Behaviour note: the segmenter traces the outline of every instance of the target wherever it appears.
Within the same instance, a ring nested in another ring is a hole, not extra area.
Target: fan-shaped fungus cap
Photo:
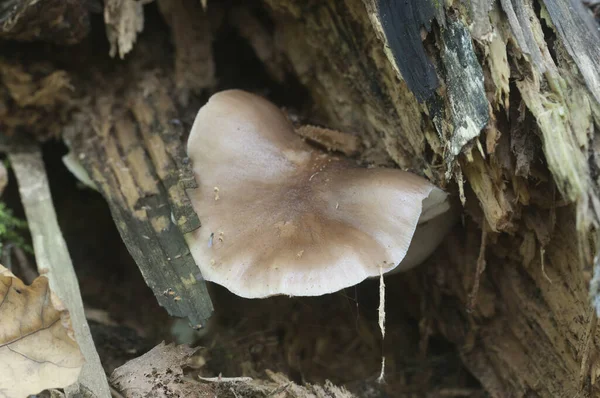
[[[238,90],[215,93],[197,115],[188,142],[188,152],[199,187],[187,192],[203,226],[186,236],[190,250],[205,279],[220,284],[241,297],[256,298],[281,294],[293,296],[313,296],[334,292],[395,268],[405,257],[421,215],[423,200],[428,205],[423,220],[430,221],[449,209],[446,194],[421,177],[395,169],[362,169],[353,162],[315,150],[294,134],[292,126],[280,110],[263,98]],[[425,236],[429,248],[416,250],[413,263],[401,264],[401,269],[415,265],[433,250],[440,240],[440,231],[433,229],[433,236]]]

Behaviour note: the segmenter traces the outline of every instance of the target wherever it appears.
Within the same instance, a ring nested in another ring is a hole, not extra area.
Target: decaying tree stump
[[[331,2],[317,6],[303,6],[301,2],[273,2],[277,33],[282,47],[324,118],[322,123],[344,130],[364,132],[366,138],[384,145],[386,153],[400,166],[417,169],[445,187],[452,175],[471,221],[465,223],[467,239],[449,239],[450,262],[440,261],[436,269],[424,270],[428,308],[424,314],[437,329],[462,348],[464,362],[494,396],[520,396],[532,393],[542,396],[571,396],[595,390],[597,332],[588,289],[592,270],[592,252],[598,215],[594,132],[598,127],[598,67],[599,53],[597,28],[589,29],[582,5],[565,2],[472,2],[470,10],[458,5],[444,12],[425,2]],[[476,274],[477,258],[487,263],[483,275]],[[477,243],[477,229],[488,235],[486,244]],[[471,295],[478,295],[470,312]]]
[[[188,316],[195,325],[210,316],[211,304],[181,235],[199,226],[183,190],[192,186],[180,140],[206,95],[219,87],[214,74],[212,35],[224,24],[232,25],[251,46],[272,80],[284,85],[296,79],[310,104],[299,111],[301,121],[356,134],[364,144],[359,159],[375,165],[397,165],[425,176],[459,196],[464,206],[463,222],[427,266],[410,276],[424,303],[421,315],[424,334],[440,333],[459,348],[465,364],[492,396],[596,396],[600,392],[596,378],[600,373],[596,311],[600,308],[600,265],[594,266],[599,215],[597,130],[600,126],[600,37],[595,20],[579,0],[481,0],[461,2],[370,0],[268,0],[253,2],[209,2],[206,10],[195,0],[159,1],[158,8],[171,31],[146,18],[143,3],[132,0],[105,0],[103,13],[110,48],[93,35],[77,46],[51,52],[39,47],[3,43],[0,59],[0,129],[7,134],[63,134],[110,205],[122,237],[161,304],[176,316]],[[0,8],[1,38],[69,44],[83,39],[91,10],[85,1],[70,0],[76,7],[58,12],[70,26],[48,24],[41,16],[45,7],[56,11],[55,2],[13,1],[15,8]],[[108,52],[126,61],[107,59]],[[144,39],[135,40],[143,29]]]

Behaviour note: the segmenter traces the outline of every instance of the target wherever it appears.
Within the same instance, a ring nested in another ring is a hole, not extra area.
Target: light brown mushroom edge
[[[199,111],[192,128],[187,148],[198,185],[197,189],[189,190],[188,194],[203,226],[186,235],[189,248],[205,280],[220,284],[239,296],[250,298],[260,298],[274,295],[311,296],[331,293],[392,270],[405,270],[423,261],[439,244],[455,219],[446,194],[421,177],[397,169],[362,168],[350,160],[319,151],[306,143],[294,133],[292,125],[278,108],[261,97],[240,90],[230,90],[215,94]],[[422,239],[412,244],[413,237]]]

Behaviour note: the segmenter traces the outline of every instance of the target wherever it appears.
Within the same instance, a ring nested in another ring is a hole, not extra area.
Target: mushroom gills
[[[422,201],[422,211],[414,234],[406,255],[397,267],[389,271],[387,274],[393,274],[411,269],[424,262],[434,252],[451,230],[458,220],[460,213],[458,208],[447,193],[436,187],[435,187],[428,196]]]

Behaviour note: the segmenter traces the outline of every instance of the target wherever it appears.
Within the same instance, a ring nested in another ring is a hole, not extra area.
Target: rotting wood
[[[452,168],[451,163],[461,152],[467,143],[478,136],[489,120],[488,105],[484,89],[484,82],[482,69],[478,61],[471,43],[471,36],[466,26],[462,22],[449,20],[442,34],[443,41],[442,60],[445,71],[445,78],[447,82],[447,94],[453,128],[448,140],[447,159],[449,172]]]
[[[592,92],[597,102],[600,102],[600,47],[598,43],[600,40],[600,32],[596,22],[591,18],[582,1],[556,0],[544,0],[545,7],[547,12],[552,23],[555,31],[562,40],[563,45],[578,66],[579,70],[585,81],[588,89]],[[543,14],[541,18],[547,18]]]
[[[216,84],[212,45],[211,25],[206,13],[199,2],[195,0],[159,0],[158,4],[163,15],[170,25],[173,44],[175,48],[175,74],[174,79],[180,103],[187,105],[190,95],[198,95],[204,90]]]
[[[407,87],[407,82],[398,80],[398,74],[388,60],[362,2],[354,0],[337,1],[325,1],[310,7],[296,0],[282,2],[271,0],[265,0],[272,12],[277,47],[287,59],[299,80],[310,92],[313,111],[306,122],[342,131],[356,132],[367,147],[363,157],[369,162],[379,165],[390,165],[392,160],[403,168],[425,174],[439,184],[443,185],[443,170],[438,170],[442,162],[441,156],[436,153],[431,159],[424,155],[426,146],[440,147],[439,137],[432,123],[425,118],[417,100]]]
[[[85,315],[83,304],[76,275],[68,251],[67,247],[60,230],[53,205],[45,169],[40,150],[37,146],[18,146],[10,147],[9,158],[16,175],[22,202],[26,215],[33,242],[38,271],[48,277],[51,288],[64,303],[69,311],[76,339],[86,361],[82,368],[79,378],[79,385],[73,385],[65,389],[68,397],[80,396],[81,391],[90,390],[97,398],[106,398],[110,397],[108,382],[95,347]]]
[[[144,16],[143,7],[149,0],[136,1],[132,0],[108,0],[104,2],[104,17],[106,32],[110,45],[110,56],[113,57],[118,54],[121,59],[132,50],[138,35],[144,28]]]
[[[88,33],[90,29],[90,17],[89,12],[92,4],[78,0],[47,0],[43,1],[33,0],[5,0],[0,3],[0,38],[22,41],[42,40],[48,42],[60,44],[74,44],[80,42]]]
[[[0,133],[10,136],[18,135],[25,132],[42,140],[59,136],[65,123],[69,120],[69,114],[72,108],[72,87],[69,74],[64,70],[52,68],[46,62],[41,62],[25,64],[2,56],[0,60],[0,100],[4,104],[0,109]],[[3,55],[10,51],[2,51]]]
[[[469,221],[463,234],[481,237],[481,224],[486,221],[494,233],[488,236],[485,273],[481,275],[477,301],[471,314],[466,311],[480,247],[479,239],[453,241],[448,246],[450,256],[439,261],[439,272],[445,276],[439,284],[425,286],[422,293],[434,298],[426,300],[437,330],[460,347],[464,347],[464,362],[494,397],[521,396],[527,392],[543,396],[585,396],[599,391],[587,373],[583,389],[579,385],[582,352],[575,348],[587,334],[590,309],[588,290],[592,249],[586,246],[597,217],[592,209],[597,201],[587,154],[599,124],[596,100],[583,83],[575,64],[558,36],[554,42],[558,65],[553,60],[532,1],[514,2],[507,0],[488,9],[491,31],[472,44],[469,38],[453,43],[482,68],[490,121],[485,131],[487,152],[476,141],[457,156],[456,175],[466,176],[462,189],[466,212],[479,226]],[[371,151],[382,151],[403,168],[414,168],[442,185],[447,168],[440,164],[455,124],[463,119],[448,105],[448,89],[466,82],[454,80],[463,75],[444,72],[441,50],[448,25],[456,22],[472,28],[472,21],[463,3],[454,2],[443,18],[435,14],[437,23],[422,43],[441,80],[430,100],[420,104],[415,100],[422,91],[410,92],[412,75],[401,75],[402,81],[395,80],[399,68],[388,46],[381,1],[326,1],[308,6],[302,1],[277,2],[264,0],[271,7],[280,48],[309,92],[318,114],[311,116],[321,125],[359,133]],[[527,222],[534,213],[556,215],[556,223],[532,224]],[[425,279],[436,281],[435,271],[422,269]],[[422,73],[419,87],[426,87],[427,73]],[[430,25],[422,20],[421,40]],[[434,156],[424,156],[427,145],[434,151]],[[594,346],[600,341],[599,332],[594,332]],[[373,39],[381,40],[380,46],[374,45]],[[468,103],[470,97],[456,99]],[[483,105],[477,111],[484,116]]]
[[[264,64],[271,77],[278,82],[283,83],[285,80],[288,67],[286,59],[276,48],[274,43],[274,39],[269,32],[269,29],[261,23],[259,19],[247,7],[239,6],[230,10],[229,19],[234,27],[235,26],[241,36],[245,38],[252,47],[257,56]]]
[[[116,225],[147,283],[152,289],[159,303],[173,316],[188,318],[192,326],[199,328],[205,325],[212,312],[212,304],[203,279],[186,245],[183,234],[198,228],[200,223],[184,190],[196,186],[181,139],[182,128],[174,104],[166,90],[168,84],[152,73],[146,73],[137,81],[128,86],[124,97],[114,95],[115,88],[109,88],[92,107],[76,115],[76,122],[65,134],[65,138],[93,181],[108,202]]]
[[[475,275],[473,278],[473,286],[469,295],[469,299],[467,307],[467,312],[472,312],[475,307],[477,301],[477,297],[479,289],[481,274],[484,272],[486,264],[485,255],[487,243],[487,225],[484,223],[482,230],[481,238],[480,251],[477,260],[476,264]]]
[[[422,42],[421,33],[422,27],[431,32],[431,22],[441,8],[434,0],[417,1],[413,0],[407,1],[380,0],[376,2],[366,2],[367,6],[371,6],[370,11],[372,20],[382,31],[380,37],[386,44],[386,54],[395,68],[399,77],[405,80],[409,88],[420,102],[425,101],[433,95],[439,84],[435,68],[428,56]],[[443,24],[445,19],[441,18],[439,22]]]
[[[357,155],[361,146],[360,140],[357,136],[338,131],[310,125],[304,125],[295,129],[295,133],[310,141],[318,144],[324,147],[328,151],[338,151],[343,153],[347,156],[352,156]]]
[[[468,3],[472,15],[473,25],[471,32],[472,36],[477,40],[489,40],[492,29],[492,25],[488,16],[493,7],[494,0],[474,0]]]

